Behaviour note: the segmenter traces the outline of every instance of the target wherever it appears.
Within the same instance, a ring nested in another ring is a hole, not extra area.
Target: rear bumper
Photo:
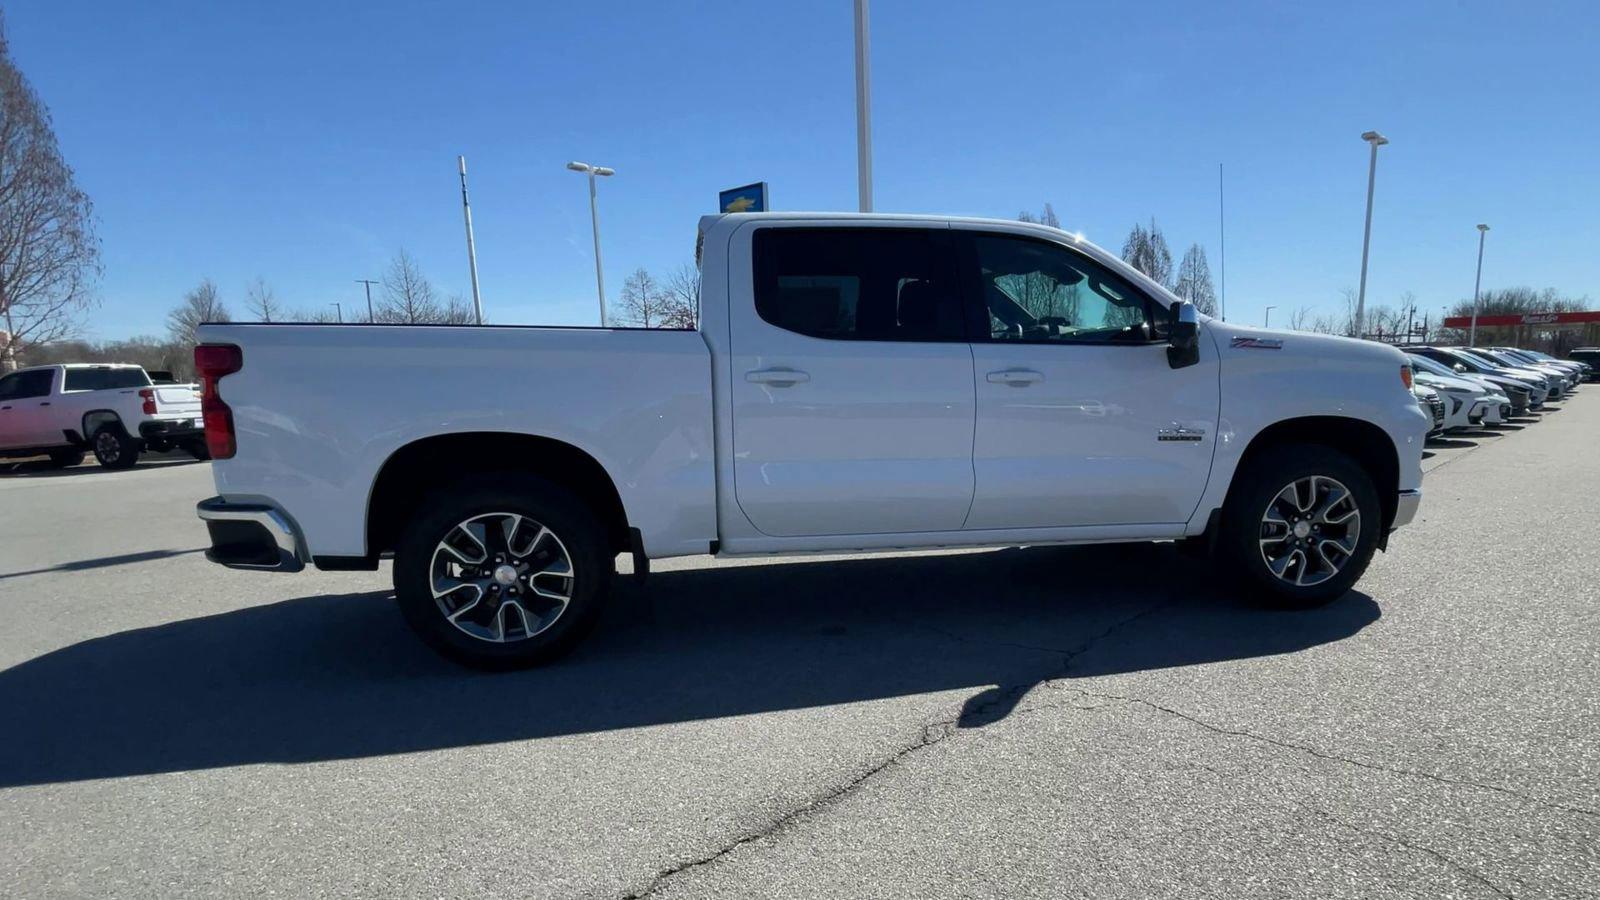
[[[204,438],[203,421],[197,418],[161,419],[151,419],[140,422],[138,429],[140,437],[146,440],[155,440],[172,441],[193,438]]]
[[[212,497],[197,503],[197,516],[206,523],[212,544],[205,554],[209,560],[231,568],[294,572],[303,570],[309,555],[305,550],[305,542],[297,527],[287,514],[268,503],[230,502],[222,497]]]
[[[1421,500],[1421,490],[1402,490],[1398,495],[1394,519],[1391,525],[1391,530],[1399,528],[1409,524],[1415,519]]]

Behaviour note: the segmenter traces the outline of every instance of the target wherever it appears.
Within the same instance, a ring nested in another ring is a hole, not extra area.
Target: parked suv
[[[1584,347],[1575,349],[1569,352],[1568,358],[1573,361],[1581,363],[1588,367],[1586,371],[1587,381],[1600,381],[1600,347]]]
[[[201,423],[199,397],[193,385],[154,385],[145,370],[136,365],[80,364],[29,367],[0,378],[0,457],[47,455],[54,466],[79,464],[91,449],[102,466],[109,468],[131,468],[145,448],[159,452],[178,447],[201,459],[207,458]]]

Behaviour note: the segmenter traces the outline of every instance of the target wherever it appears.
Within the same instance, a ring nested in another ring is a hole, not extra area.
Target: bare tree
[[[1019,212],[1018,220],[1026,223],[1039,224],[1054,228],[1060,228],[1060,222],[1051,204],[1046,201],[1041,212],[1037,214],[1026,211]]]
[[[1299,306],[1289,316],[1287,329],[1295,331],[1309,331],[1313,322],[1311,307]]]
[[[1215,315],[1217,310],[1217,302],[1215,293],[1203,247],[1196,243],[1191,246],[1182,259],[1178,270],[1174,291],[1179,297],[1193,303],[1199,311],[1208,315]]]
[[[196,330],[200,324],[207,322],[229,322],[231,317],[221,299],[217,287],[214,282],[207,278],[185,295],[183,302],[168,314],[168,327],[172,342],[182,347],[193,347],[196,342]]]
[[[668,297],[648,271],[641,267],[637,269],[625,279],[619,296],[620,318],[623,322],[646,328],[661,327],[669,306]]]
[[[337,310],[327,305],[310,310],[297,309],[292,311],[288,314],[288,320],[299,323],[328,324],[340,322],[340,316]]]
[[[1164,286],[1171,286],[1172,258],[1163,235],[1153,217],[1148,230],[1136,223],[1123,245],[1122,256],[1131,266]]]
[[[452,321],[452,304],[442,303],[436,290],[407,251],[402,248],[391,261],[382,283],[383,299],[374,312],[377,322],[394,324],[438,324]],[[470,310],[466,321],[471,321]]]
[[[282,318],[282,306],[278,301],[272,288],[260,275],[247,287],[246,305],[251,314],[263,322],[271,323],[275,318]]]
[[[14,369],[17,348],[67,337],[78,328],[74,315],[92,303],[91,284],[100,275],[99,244],[93,232],[92,202],[76,185],[73,172],[60,154],[48,110],[10,56],[3,22],[0,18],[0,314],[7,337],[0,352],[0,370]]]
[[[457,294],[452,294],[443,307],[438,323],[443,324],[476,324],[477,320],[473,306],[461,296]]]
[[[662,319],[662,327],[692,329],[697,327],[700,307],[701,273],[694,265],[682,264],[668,277],[664,292],[667,307]]]

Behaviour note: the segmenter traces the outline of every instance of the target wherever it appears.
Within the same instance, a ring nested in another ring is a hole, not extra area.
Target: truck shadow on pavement
[[[1120,547],[1033,548],[944,555],[730,566],[657,572],[642,586],[622,578],[605,621],[571,657],[541,669],[497,675],[464,670],[434,656],[406,630],[387,592],[312,596],[110,635],[63,648],[0,672],[0,705],[7,725],[0,737],[0,787],[268,763],[302,763],[568,735],[948,691],[972,691],[955,724],[977,728],[1006,715],[1029,688],[1049,679],[1091,677],[1284,654],[1348,638],[1380,618],[1378,604],[1357,591],[1321,609],[1297,612],[1266,611],[1241,602],[1168,544]]]
[[[17,462],[0,461],[0,478],[62,478],[102,476],[116,471],[129,472],[149,471],[190,465],[201,462],[186,454],[149,454],[130,469],[116,470],[107,469],[92,461],[65,468],[53,466],[48,461],[36,460]]]

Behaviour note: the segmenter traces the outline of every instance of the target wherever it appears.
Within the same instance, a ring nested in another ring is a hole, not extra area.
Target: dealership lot
[[[607,621],[571,658],[543,670],[488,676],[443,663],[403,629],[379,573],[258,574],[208,565],[193,502],[212,493],[206,465],[154,459],[122,473],[85,468],[0,474],[0,606],[9,616],[0,641],[0,891],[6,895],[675,896],[1594,896],[1600,876],[1600,544],[1593,537],[1600,392],[1590,388],[1526,425],[1447,439],[1430,452],[1422,513],[1343,601],[1308,613],[1268,613],[1238,604],[1170,547],[1062,548],[730,563],[701,558],[662,563],[646,585],[623,584]]]

